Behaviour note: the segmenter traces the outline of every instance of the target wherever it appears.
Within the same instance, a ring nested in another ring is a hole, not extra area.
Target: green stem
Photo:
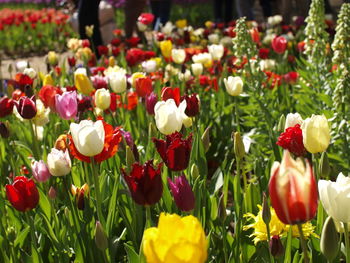
[[[33,247],[35,251],[38,251],[37,246],[36,237],[35,239],[34,224],[34,220],[30,215],[29,217],[29,212],[25,212],[25,215],[27,223],[29,222],[30,227],[31,241],[32,245],[31,247],[33,251]],[[33,252],[32,250],[32,254],[33,256]]]
[[[31,133],[32,137],[33,151],[34,158],[37,160],[40,160],[40,151],[37,136],[36,126],[32,120],[30,120],[29,123],[31,127],[30,128]]]
[[[148,228],[152,227],[152,223],[151,212],[151,207],[147,205],[146,207],[145,205],[146,213],[146,221],[145,228]]]
[[[268,245],[269,247],[271,239],[270,228],[269,223],[264,225],[266,225],[267,236],[268,240],[267,239]],[[273,263],[274,263],[274,258],[271,254],[271,251],[269,254],[270,262]]]
[[[238,104],[238,100],[237,97],[234,97],[235,109],[235,116],[236,120],[237,130],[239,132],[241,131],[240,127],[239,116]]]
[[[307,246],[305,238],[303,232],[302,228],[302,224],[297,224],[298,229],[300,237],[301,246],[303,251],[304,259],[304,263],[309,263],[309,259]]]
[[[346,249],[346,262],[349,263],[350,261],[350,251],[349,240],[348,223],[344,223],[344,234]]]
[[[96,197],[95,195],[96,200],[96,204],[98,220],[99,220],[104,228],[106,224],[105,221],[105,220],[102,214],[102,208],[101,210],[102,204],[99,180],[98,176],[98,172],[96,168],[96,164],[94,159],[95,158],[91,157],[91,162],[92,166],[94,183],[95,187],[95,191]]]

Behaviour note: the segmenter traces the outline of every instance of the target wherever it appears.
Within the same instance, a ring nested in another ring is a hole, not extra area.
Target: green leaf
[[[19,245],[21,247],[22,247],[27,236],[30,231],[30,226],[28,226],[20,232],[15,240],[14,245],[15,247]]]
[[[124,247],[127,253],[128,262],[131,263],[138,263],[140,262],[140,258],[138,254],[137,254],[132,246],[126,243],[124,243]]]
[[[40,207],[45,214],[49,221],[51,220],[51,205],[47,197],[38,186],[39,196],[40,194],[39,205]]]

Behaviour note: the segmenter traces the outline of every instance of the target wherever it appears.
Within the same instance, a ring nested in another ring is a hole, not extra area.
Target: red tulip
[[[162,196],[163,190],[163,185],[161,177],[161,171],[162,163],[160,163],[156,169],[152,166],[153,161],[151,160],[142,165],[135,163],[133,164],[132,169],[129,176],[123,168],[122,171],[124,178],[129,188],[132,197],[137,204],[142,205],[152,205],[158,202]]]
[[[292,71],[290,72],[289,72],[284,75],[283,76],[285,82],[289,84],[295,84],[297,82],[299,75],[297,72],[293,71]]]
[[[145,78],[137,78],[136,81],[136,89],[137,95],[143,98],[144,98],[150,94],[153,90],[152,86],[152,82],[151,78],[147,77],[143,77]]]
[[[60,88],[49,85],[46,85],[41,88],[39,92],[39,96],[40,100],[44,103],[45,107],[51,107],[49,108],[53,111],[55,111],[56,107],[55,106],[55,98],[56,94],[62,95],[63,92],[62,91]]]
[[[35,99],[35,95],[30,98],[24,96],[19,99],[19,102],[15,102],[15,104],[17,108],[17,110],[21,117],[25,119],[31,119],[35,117],[37,112]]]
[[[13,100],[6,97],[2,97],[1,99],[0,97],[0,116],[1,118],[11,114],[13,112],[13,108],[14,104]]]
[[[285,51],[287,47],[287,40],[282,36],[278,36],[280,37],[276,37],[273,39],[271,44],[274,51],[279,54],[283,54]]]
[[[271,170],[271,176],[269,184],[269,192],[272,206],[275,210],[278,217],[284,224],[299,224],[311,220],[315,216],[317,211],[318,197],[317,187],[315,177],[314,177],[312,168],[307,160],[305,160],[306,164],[300,159],[294,160],[288,151],[284,151],[283,159],[281,163],[275,162]]]
[[[180,104],[180,91],[179,87],[172,88],[170,87],[163,87],[161,93],[161,97],[163,101],[165,101],[169,99],[174,99],[175,102],[177,106]]]
[[[76,60],[74,56],[70,57],[67,58],[69,66],[72,67],[74,67],[76,63]]]
[[[138,21],[143,24],[146,25],[148,25],[152,23],[154,19],[154,15],[150,13],[143,13],[138,17]]]
[[[168,167],[170,169],[174,171],[181,171],[187,168],[189,162],[192,144],[192,134],[189,135],[187,139],[182,139],[182,134],[178,132],[166,136],[166,141],[153,138],[154,143],[158,152],[162,159]]]
[[[196,93],[189,95],[185,95],[180,99],[182,100],[186,100],[186,104],[187,104],[186,108],[185,113],[188,117],[195,117],[199,112],[199,106],[200,102],[198,97]]]
[[[194,209],[195,205],[195,197],[191,187],[188,182],[185,176],[186,175],[182,175],[178,177],[175,177],[173,182],[169,177],[168,180],[169,185],[176,204],[179,209],[183,211],[190,211]]]
[[[266,48],[260,48],[259,50],[259,54],[258,54],[261,59],[267,59],[270,51],[270,49]]]
[[[33,180],[28,178],[24,176],[17,176],[12,184],[6,184],[6,194],[8,199],[14,208],[19,211],[24,212],[28,211],[35,208],[38,204],[39,200],[39,193],[37,188]]]
[[[297,156],[304,156],[307,152],[304,146],[303,142],[303,138],[302,131],[299,124],[297,124],[293,127],[290,127],[285,130],[285,132],[281,133],[276,144],[289,151]]]
[[[153,92],[150,93],[150,94],[146,96],[145,102],[146,110],[149,113],[147,114],[153,115],[155,114],[154,109],[155,105],[158,101],[158,99],[157,95]]]
[[[109,51],[108,47],[103,45],[100,45],[98,47],[97,46],[98,52],[100,56],[104,55],[107,56]]]

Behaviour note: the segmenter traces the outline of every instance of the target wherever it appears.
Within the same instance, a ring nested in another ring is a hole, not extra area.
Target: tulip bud
[[[36,103],[35,98],[35,96],[29,98],[25,96],[24,96],[20,98],[19,102],[16,102],[16,104],[17,110],[21,117],[25,119],[31,119],[35,117],[37,113]]]
[[[270,208],[267,202],[267,198],[265,192],[263,194],[262,214],[262,217],[265,224],[268,225],[269,225],[269,224],[271,220],[271,213]]]
[[[145,103],[146,109],[148,113],[148,114],[153,115],[155,114],[154,109],[155,105],[158,101],[158,99],[157,95],[153,92],[150,93],[150,94],[146,96]]]
[[[41,161],[34,161],[31,165],[32,172],[33,176],[37,182],[45,182],[50,179],[51,175],[47,166],[44,162],[45,161],[39,160]]]
[[[49,51],[47,57],[47,62],[52,66],[56,66],[58,63],[58,57],[56,52],[54,51]]]
[[[129,172],[132,167],[133,163],[135,163],[135,159],[132,151],[128,145],[126,147],[126,162],[128,170]]]
[[[241,136],[239,132],[235,132],[232,136],[234,141],[234,152],[236,156],[236,158],[242,159],[245,155],[245,150],[243,142]]]
[[[65,152],[53,148],[49,154],[48,153],[47,160],[48,168],[50,172],[53,176],[63,176],[68,174],[71,170],[71,160],[67,149]]]
[[[283,113],[280,117],[279,122],[277,127],[277,131],[280,132],[284,132],[285,128],[286,119],[284,114]]]
[[[168,182],[177,207],[181,210],[184,211],[190,211],[194,209],[195,205],[195,197],[191,187],[188,182],[184,174],[180,175],[182,176],[176,177],[175,177],[173,182],[170,178],[168,178]]]
[[[243,89],[243,82],[241,78],[237,76],[235,77],[229,76],[229,77],[224,79],[224,83],[226,88],[227,93],[232,96],[237,96],[241,94]]]
[[[284,248],[282,243],[280,239],[280,236],[276,235],[272,237],[269,243],[269,249],[272,256],[277,257],[281,256],[284,252]]]
[[[329,175],[331,170],[330,168],[328,156],[326,152],[323,152],[321,156],[321,157],[320,161],[319,166],[320,175],[325,178],[327,178]]]
[[[198,177],[199,177],[200,173],[199,175],[199,170],[197,165],[195,164],[193,164],[191,168],[191,175],[194,180]]]
[[[57,194],[55,188],[52,186],[51,186],[48,192],[48,197],[53,200],[56,198]]]
[[[10,136],[10,132],[8,127],[8,123],[0,122],[0,134],[2,138],[8,138]]]
[[[331,216],[329,216],[325,221],[323,227],[321,235],[320,246],[321,251],[324,256],[326,257],[329,262],[332,262],[336,257],[338,253],[339,249],[339,234],[336,230],[336,228],[333,220]]]
[[[93,34],[94,29],[94,25],[89,25],[91,26],[85,26],[85,32],[88,37],[91,38]]]
[[[16,235],[16,230],[15,228],[11,226],[12,227],[8,227],[6,233],[7,231],[6,235],[7,239],[10,243],[13,243],[15,241],[17,234]]]
[[[203,65],[200,63],[193,63],[191,66],[191,68],[193,75],[198,76],[202,74],[203,70]]]
[[[210,146],[210,135],[209,133],[210,127],[207,127],[203,134],[202,135],[201,139],[204,147],[205,152],[207,152]]]
[[[61,134],[63,135],[60,135],[57,139],[55,143],[54,148],[56,148],[56,149],[64,152],[67,148],[67,135],[65,134]]]
[[[109,67],[114,67],[115,65],[115,58],[112,56],[110,56],[108,61],[109,65]]]
[[[111,103],[111,98],[110,93],[107,89],[101,88],[102,89],[98,89],[95,94],[95,103],[96,107],[101,108],[99,109],[105,110],[109,108]]]
[[[47,85],[51,86],[54,86],[54,82],[51,75],[50,74],[46,74],[43,79],[43,86],[49,86]]]
[[[73,185],[71,187],[71,192],[73,196],[75,196],[76,201],[77,205],[77,208],[80,210],[84,210],[85,206],[85,196],[89,194],[89,187],[86,183],[81,187],[80,188]]]
[[[108,81],[111,88],[115,93],[121,93],[125,91],[127,87],[127,82],[125,74],[122,72],[116,72],[108,75]]]

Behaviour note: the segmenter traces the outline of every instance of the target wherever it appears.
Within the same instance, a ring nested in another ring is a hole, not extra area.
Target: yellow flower
[[[43,86],[49,85],[54,86],[54,82],[51,75],[50,74],[46,74],[43,79]]]
[[[90,80],[86,74],[78,72],[77,71],[74,75],[74,82],[76,87],[78,91],[85,95],[89,96],[94,89]]]
[[[161,41],[159,45],[160,45],[161,52],[162,54],[165,58],[169,58],[171,57],[172,47],[172,42],[169,40],[163,40],[165,41]]]
[[[169,214],[161,213],[159,220],[158,227],[149,228],[145,230],[143,238],[143,252],[145,255],[148,263],[160,263],[164,262],[171,263],[202,263],[206,261],[207,257],[207,247],[208,245],[203,228],[197,218],[190,215],[182,218],[175,214]]]
[[[47,60],[49,64],[54,66],[58,64],[58,56],[56,52],[54,51],[49,51],[47,56]]]
[[[257,215],[250,213],[245,214],[244,217],[249,219],[253,219],[253,223],[244,226],[243,229],[244,230],[254,229],[254,232],[249,236],[254,238],[253,240],[255,245],[261,241],[265,241],[268,239],[266,225],[263,220],[262,215],[262,206],[258,204],[259,211]],[[270,236],[278,235],[281,236],[287,236],[290,226],[291,225],[286,225],[281,222],[278,218],[274,209],[270,206],[271,216],[271,220],[269,224],[270,230]],[[307,238],[312,235],[318,237],[314,232],[315,227],[309,222],[303,224],[302,227],[304,235]],[[292,228],[292,237],[299,237],[298,227],[295,224]]]
[[[131,82],[133,87],[136,87],[136,80],[139,78],[145,78],[146,76],[144,73],[140,72],[136,72],[132,74],[131,79],[132,81]]]
[[[187,20],[185,19],[179,19],[181,20],[177,20],[175,23],[177,27],[181,29],[182,28],[186,27],[187,25]]]
[[[206,28],[210,29],[214,27],[216,25],[211,21],[206,21],[205,24]]]

